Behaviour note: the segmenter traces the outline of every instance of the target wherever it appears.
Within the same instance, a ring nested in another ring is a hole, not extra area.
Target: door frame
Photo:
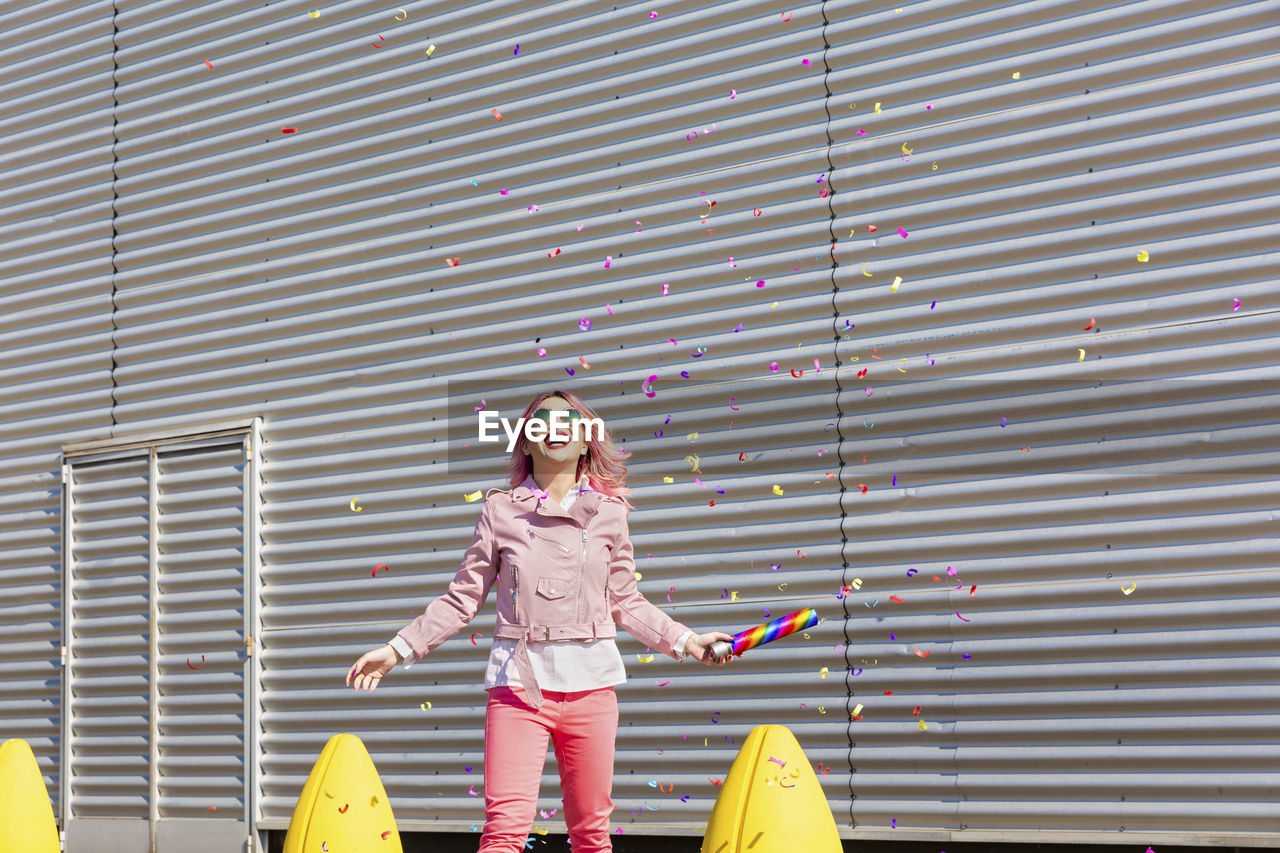
[[[149,706],[149,848],[155,853],[158,813],[157,734],[158,723],[156,605],[158,553],[158,519],[155,511],[158,499],[158,454],[164,450],[188,449],[232,443],[238,437],[245,447],[243,537],[244,570],[243,593],[243,630],[246,641],[244,678],[244,825],[249,832],[240,849],[251,852],[266,850],[267,832],[259,830],[261,759],[259,700],[262,667],[254,638],[261,638],[261,494],[261,417],[205,422],[158,430],[130,432],[63,443],[61,469],[62,578],[61,593],[62,634],[60,656],[61,684],[58,823],[62,849],[66,849],[66,838],[70,806],[70,750],[73,710],[69,675],[71,630],[70,605],[72,534],[72,465],[145,456],[149,465]]]

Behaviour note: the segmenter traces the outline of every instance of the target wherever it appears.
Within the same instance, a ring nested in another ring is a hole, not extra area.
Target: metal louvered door
[[[251,649],[246,580],[251,563],[246,521],[251,468],[244,436],[183,445],[134,449],[122,457],[70,461],[67,491],[68,660],[63,780],[68,852],[229,853],[245,849],[250,817],[251,691],[246,675]]]
[[[64,679],[62,772],[62,822],[68,851],[141,851],[149,848],[151,722],[149,620],[152,599],[150,587],[150,463],[145,455],[130,458],[71,464],[66,481],[66,597],[64,622],[67,668]]]

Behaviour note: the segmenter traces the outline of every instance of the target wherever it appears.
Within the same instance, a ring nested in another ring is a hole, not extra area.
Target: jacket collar
[[[598,491],[583,491],[567,511],[556,502],[545,496],[530,473],[512,492],[512,500],[537,504],[534,511],[542,515],[574,519],[579,525],[585,525],[586,521],[596,514],[603,497]]]

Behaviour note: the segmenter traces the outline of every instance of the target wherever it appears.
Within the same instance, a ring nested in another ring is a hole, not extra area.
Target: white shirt
[[[627,676],[619,650],[612,638],[540,642],[526,640],[531,666],[540,689],[564,692],[590,690],[625,683]],[[495,638],[492,643],[483,684],[485,689],[501,686],[522,687],[513,657],[518,640]],[[413,649],[397,634],[389,643],[402,657],[402,666],[407,669],[413,662]],[[584,475],[567,493],[561,502],[562,509],[569,509],[582,491],[588,489],[588,478]],[[686,642],[695,632],[689,631],[680,637],[676,645],[683,661]]]

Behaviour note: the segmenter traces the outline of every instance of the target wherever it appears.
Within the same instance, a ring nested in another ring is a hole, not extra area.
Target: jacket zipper
[[[575,613],[575,623],[581,623],[582,592],[585,576],[585,561],[587,542],[587,527],[591,521],[589,517],[584,524],[582,530],[582,540],[580,560],[580,573],[579,578],[577,603]]]
[[[517,626],[520,622],[518,615],[518,569],[513,565],[512,569],[513,583],[512,601],[513,621]]]

